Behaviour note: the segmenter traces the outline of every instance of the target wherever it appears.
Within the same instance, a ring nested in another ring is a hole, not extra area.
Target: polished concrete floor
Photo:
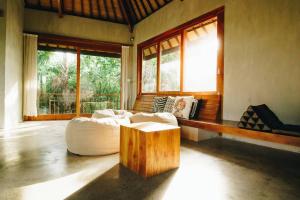
[[[178,169],[148,179],[144,179],[118,164],[118,154],[92,157],[74,155],[67,152],[64,140],[64,131],[67,121],[57,122],[37,122],[25,123],[17,129],[6,131],[0,131],[0,199],[115,199],[126,199],[130,200],[139,199],[207,199],[211,200],[216,199],[224,200],[229,199],[236,200],[269,199],[273,200],[282,199],[287,200],[300,199],[300,154],[283,151],[219,138],[204,141],[199,144],[183,141],[181,149],[181,164]]]

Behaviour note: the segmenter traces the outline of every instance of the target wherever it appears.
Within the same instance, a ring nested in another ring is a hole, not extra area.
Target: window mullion
[[[182,30],[181,33],[181,37],[180,52],[180,93],[184,92],[183,91],[183,81],[184,81],[183,79],[184,75],[183,77],[184,69],[183,71],[184,67],[184,52],[185,48],[184,47],[185,43],[184,30]]]
[[[157,45],[157,82],[156,87],[157,85],[156,92],[159,93],[160,91],[160,42],[158,42]]]
[[[81,51],[79,47],[77,49],[77,68],[76,73],[77,71],[76,82],[76,116],[80,116],[80,66],[81,62],[80,57]]]

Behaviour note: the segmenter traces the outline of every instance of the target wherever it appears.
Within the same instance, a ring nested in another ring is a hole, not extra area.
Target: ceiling
[[[56,12],[58,16],[63,17],[63,15],[72,15],[108,21],[123,24],[127,24],[132,32],[134,25],[152,14],[173,0],[24,0],[26,9],[27,8]]]

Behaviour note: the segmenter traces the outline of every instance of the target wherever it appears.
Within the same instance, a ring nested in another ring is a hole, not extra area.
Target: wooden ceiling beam
[[[158,0],[155,0],[155,2],[157,5],[158,9],[159,9],[161,5],[159,4]]]
[[[137,10],[139,13],[141,17],[142,20],[144,17],[142,13],[141,9],[136,0],[134,0],[134,3],[137,9]]]
[[[74,1],[76,0],[72,0],[72,4],[71,2],[72,6],[72,13],[75,13],[75,2]]]
[[[50,0],[50,9],[53,10],[53,0]]]
[[[133,23],[130,16],[130,12],[128,7],[126,3],[126,0],[118,0],[118,3],[121,9],[121,11],[124,15],[126,21],[129,27],[130,32],[132,33],[133,31]]]
[[[146,0],[146,1],[149,6],[151,10],[152,13],[154,10],[155,10],[152,4],[149,0]]]
[[[63,4],[62,0],[57,0],[58,11],[58,15],[61,19],[63,16],[63,5],[61,4]]]
[[[106,0],[103,0],[105,11],[106,15],[106,19],[110,20],[110,18],[109,14]]]
[[[114,20],[117,22],[119,21],[116,13],[116,8],[114,3],[113,0],[110,0],[111,6],[111,7],[113,11]]]
[[[97,9],[98,13],[98,17],[100,20],[102,15],[101,14],[101,10],[99,2],[99,0],[96,0]]]
[[[89,13],[91,17],[95,17],[94,16],[92,8],[92,0],[89,0],[89,9],[90,13]]]
[[[151,13],[152,12],[149,13],[143,1],[144,0],[140,0],[140,4],[142,5],[143,10],[144,10],[146,15],[150,15]]]
[[[81,16],[84,16],[84,7],[83,0],[80,0],[81,6]]]
[[[123,0],[126,2],[127,6],[129,9],[130,14],[134,17],[136,22],[140,19],[139,18],[137,14],[138,13],[136,13],[131,0]]]

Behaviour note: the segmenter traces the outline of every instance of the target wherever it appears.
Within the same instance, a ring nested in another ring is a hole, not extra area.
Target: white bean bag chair
[[[95,110],[92,116],[92,118],[98,118],[98,119],[102,118],[118,116],[121,117],[131,117],[133,114],[132,113],[125,110],[118,110],[108,109],[104,109],[102,110]]]
[[[119,152],[120,146],[120,124],[130,124],[129,118],[116,117],[104,118],[100,119],[92,118],[82,118],[75,118],[69,122],[66,128],[66,139],[67,147],[69,151],[75,154],[84,155],[104,155],[111,154]]]
[[[92,116],[92,118],[98,118],[98,119],[102,118],[113,117],[115,116],[115,112],[111,109],[105,109],[103,110],[95,110]]]
[[[148,122],[154,122],[163,123],[171,125],[178,126],[178,123],[176,117],[171,113],[166,112],[160,113],[144,113],[140,112],[142,113],[137,113],[130,117],[130,119],[131,123]]]

